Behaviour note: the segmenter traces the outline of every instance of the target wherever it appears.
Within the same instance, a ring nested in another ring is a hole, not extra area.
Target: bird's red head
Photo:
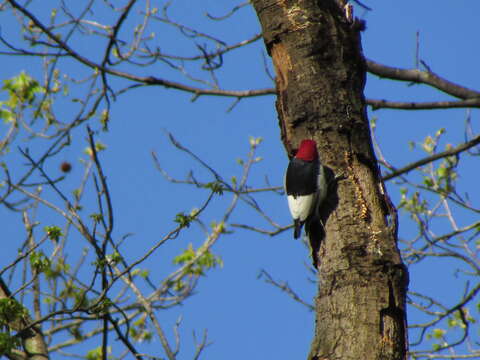
[[[306,161],[312,161],[318,159],[318,155],[317,151],[316,142],[313,140],[305,139],[307,140],[302,140],[302,141],[299,148],[297,154],[296,152],[295,158],[300,159]]]

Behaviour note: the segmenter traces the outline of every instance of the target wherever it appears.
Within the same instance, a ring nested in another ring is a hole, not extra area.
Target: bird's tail
[[[312,260],[314,268],[318,270],[319,262],[319,254],[320,246],[325,237],[325,230],[320,217],[316,216],[312,216],[308,218],[305,224],[305,231],[310,245],[311,251]]]
[[[299,219],[295,219],[294,222],[294,238],[296,239],[300,238],[301,235],[302,223]]]

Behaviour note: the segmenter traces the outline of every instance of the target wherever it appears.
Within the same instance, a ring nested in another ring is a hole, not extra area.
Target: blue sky
[[[98,138],[109,147],[100,156],[108,179],[115,211],[115,236],[119,239],[126,234],[132,234],[125,243],[129,260],[135,259],[173,227],[175,214],[200,206],[209,193],[186,185],[170,184],[156,169],[150,153],[156,152],[162,165],[171,175],[182,178],[192,169],[199,180],[212,181],[211,177],[190,158],[174,149],[168,141],[167,131],[226,178],[242,175],[237,159],[248,154],[250,136],[264,138],[257,154],[264,159],[253,167],[250,185],[264,187],[266,175],[272,185],[280,185],[288,159],[279,139],[279,131],[273,96],[241,100],[228,114],[232,99],[202,97],[191,103],[191,95],[157,86],[128,91],[113,104],[109,132],[100,134]],[[207,348],[205,359],[289,359],[306,357],[313,334],[314,314],[259,278],[262,268],[279,281],[285,281],[307,301],[312,303],[316,288],[309,267],[308,250],[287,231],[274,238],[240,229],[220,240],[212,250],[223,259],[224,268],[212,270],[201,280],[195,295],[181,306],[162,312],[159,316],[169,338],[173,341],[171,328],[179,317],[183,317],[181,329],[182,349],[179,359],[190,359],[193,352],[192,332],[199,334],[206,328],[213,344]],[[368,29],[362,34],[365,57],[391,66],[411,67],[415,65],[416,32],[420,40],[420,56],[436,73],[465,86],[478,89],[480,76],[477,70],[479,51],[476,41],[480,3],[468,1],[445,2],[437,1],[384,1],[367,3],[374,9],[368,13],[356,7],[356,15],[366,19]],[[465,110],[411,112],[380,110],[370,113],[370,117],[377,117],[377,137],[386,158],[398,168],[427,154],[420,150],[408,151],[408,141],[420,142],[443,126],[448,130],[441,146],[449,142],[456,144],[464,140]],[[225,23],[205,22],[204,11],[219,15],[236,4],[231,1],[223,1],[221,10],[217,1],[210,0],[197,4],[178,0],[172,7],[172,18],[213,33],[230,43],[244,40],[259,32],[259,26],[252,8],[244,8]],[[222,88],[239,90],[274,86],[264,71],[262,54],[266,56],[262,41],[225,56],[225,66],[218,74]],[[420,288],[449,300],[452,294],[463,290],[453,277],[453,263],[433,261],[411,269],[411,289]],[[441,100],[449,97],[423,86],[413,86],[369,76],[365,92],[367,98],[398,100]],[[205,240],[202,231],[193,225],[177,239],[160,248],[142,267],[149,268],[153,278],[158,280],[173,270],[172,259],[192,242],[196,248]],[[58,166],[63,161],[70,161],[74,168],[60,187],[69,194],[78,186],[83,169],[80,159],[85,159],[86,129],[83,125],[74,131],[72,146],[46,164],[46,170],[54,176],[61,175]],[[20,231],[21,218],[7,212],[2,206],[0,216],[6,221],[5,234],[11,240],[0,258],[1,267],[7,264],[25,238]],[[40,76],[40,64],[27,57],[2,57],[1,79],[10,78],[24,69],[34,76]],[[262,208],[279,224],[286,225],[290,220],[285,198],[278,195],[258,196]],[[172,53],[188,53],[193,47],[175,32],[161,27],[157,35],[166,50]],[[268,224],[244,205],[240,205],[232,217],[231,223],[246,223],[268,229]],[[204,221],[218,220],[228,206],[231,196],[227,194],[215,199],[204,215]],[[157,76],[183,80],[179,75],[159,63],[136,73],[153,73]],[[69,61],[60,61],[61,71],[80,78],[90,70]],[[61,100],[56,114],[68,121],[79,105]],[[29,145],[26,134],[21,134],[15,146],[30,146],[34,155],[46,146],[45,140]],[[1,14],[2,36],[15,36],[14,20]],[[407,239],[415,234],[413,226],[404,215],[400,224],[400,237]],[[72,233],[70,260],[74,261],[83,247],[81,238]],[[97,211],[91,182],[84,206],[86,214]],[[61,222],[51,211],[42,209],[38,218],[46,225]],[[5,160],[14,169],[21,171],[23,162],[14,149]],[[84,41],[75,45],[94,60],[100,57],[93,46]],[[471,173],[466,166],[459,181],[465,189],[472,189]],[[400,196],[397,187],[389,184],[390,196],[398,203]],[[414,323],[421,316],[412,310],[409,322]],[[124,82],[113,79],[112,83],[118,91]],[[433,272],[442,282],[443,287],[431,280]],[[473,125],[477,123],[478,111],[472,111]],[[478,193],[471,192],[471,200],[478,203]],[[154,340],[150,350],[158,349],[158,340]],[[59,198],[51,197],[52,201],[60,204]],[[465,225],[472,219],[464,218]],[[438,231],[446,228],[441,224]]]

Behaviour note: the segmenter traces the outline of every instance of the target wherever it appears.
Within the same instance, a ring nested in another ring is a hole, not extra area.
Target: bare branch
[[[262,229],[246,224],[231,224],[232,227],[234,227],[252,231],[271,236],[275,236],[283,232],[292,228],[293,228],[293,224],[285,227],[281,227],[276,230],[271,231]]]
[[[429,85],[439,90],[455,97],[463,99],[476,98],[480,98],[480,92],[472,90],[454,83],[443,78],[430,71],[423,71],[416,69],[402,69],[383,65],[367,59],[367,71],[382,78],[425,84]]]
[[[261,270],[258,276],[260,278],[264,277],[266,282],[278,288],[282,291],[284,292],[294,300],[305,306],[311,311],[315,309],[313,305],[309,303],[308,303],[299,297],[291,288],[288,283],[284,282],[279,282],[273,279],[271,275],[266,271],[265,270]]]
[[[249,1],[242,3],[233,7],[229,12],[224,15],[216,16],[206,13],[206,15],[209,19],[214,20],[221,21],[219,20],[224,20],[230,17],[236,12],[242,8],[251,4],[250,3]]]
[[[74,59],[94,70],[99,70],[104,73],[130,80],[146,85],[156,85],[179,90],[195,94],[195,98],[202,95],[206,95],[226,97],[233,97],[237,98],[262,96],[275,94],[277,92],[271,88],[252,90],[245,90],[241,91],[213,89],[204,89],[188,85],[151,76],[139,76],[107,67],[97,63],[81,55],[54,34],[28,10],[20,5],[14,0],[7,0],[11,5],[26,16],[54,42]]]
[[[424,165],[439,159],[447,157],[456,155],[473,147],[480,143],[480,136],[478,136],[473,139],[455,148],[441,152],[417,161],[410,164],[402,168],[396,170],[391,173],[385,175],[383,178],[384,181],[390,180],[401,175],[409,172]]]
[[[480,98],[469,98],[469,99],[457,101],[443,101],[421,102],[402,102],[383,100],[371,99],[367,99],[366,103],[372,107],[372,110],[376,110],[384,108],[396,109],[403,110],[426,110],[439,109],[462,108],[480,108]]]

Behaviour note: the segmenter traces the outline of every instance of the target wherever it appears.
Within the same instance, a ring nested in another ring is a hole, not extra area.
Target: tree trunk
[[[365,61],[361,51],[360,33],[363,24],[346,16],[343,1],[323,0],[252,0],[263,29],[263,35],[267,50],[272,58],[276,73],[277,100],[276,104],[283,141],[290,157],[304,138],[316,139],[321,160],[337,177],[331,183],[328,198],[321,215],[325,233],[321,238],[317,235],[313,242],[313,257],[319,259],[319,289],[316,301],[316,329],[308,360],[361,359],[406,359],[407,353],[405,299],[409,276],[397,249],[396,212],[385,191],[373,150],[363,93],[366,75]]]

